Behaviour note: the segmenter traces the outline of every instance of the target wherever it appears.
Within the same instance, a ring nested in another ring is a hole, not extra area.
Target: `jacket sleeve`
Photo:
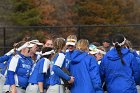
[[[1,56],[0,59],[0,63],[2,63],[9,60],[10,59],[10,55],[3,55],[5,56]]]
[[[52,69],[56,75],[57,74],[59,77],[63,77],[62,78],[67,80],[68,82],[70,80],[70,76],[69,76],[65,73],[63,72],[59,66],[55,65],[54,64]]]
[[[99,67],[95,58],[92,57],[89,64],[89,72],[92,82],[93,85],[95,90],[96,90],[96,93],[103,93],[103,91],[100,77],[99,68]]]
[[[139,57],[135,57],[135,55],[132,60],[132,64],[131,65],[133,73],[133,74],[136,84],[140,85],[140,58]]]
[[[14,53],[14,49],[11,49],[10,51],[5,54],[6,55],[8,56],[13,54]]]
[[[65,63],[64,64],[65,60],[65,55],[61,53],[60,52],[52,68],[52,70],[53,70],[55,74],[64,79],[69,80],[70,80],[70,76],[69,76],[65,73],[64,72],[61,68],[62,68]]]
[[[14,76],[18,66],[19,62],[19,58],[14,56],[10,61],[7,75],[8,80],[10,85],[16,84],[15,83],[15,81]]]

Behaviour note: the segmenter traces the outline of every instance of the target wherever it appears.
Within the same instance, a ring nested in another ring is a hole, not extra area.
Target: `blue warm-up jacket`
[[[74,50],[71,58],[72,59],[71,61],[70,68],[70,72],[75,78],[74,82],[71,88],[71,93],[103,93],[101,86],[101,81],[99,73],[99,69],[96,59],[92,56],[85,52],[77,50]]]
[[[116,49],[114,48],[108,52],[103,58],[100,66],[100,70],[102,81],[103,82],[105,81],[107,88],[108,93],[137,93],[135,81],[138,81],[140,73],[139,69],[140,67],[139,63],[137,62],[136,57],[132,54],[134,53],[131,53],[129,49],[125,48],[121,48],[122,57],[124,61],[124,64],[122,64],[122,63]]]

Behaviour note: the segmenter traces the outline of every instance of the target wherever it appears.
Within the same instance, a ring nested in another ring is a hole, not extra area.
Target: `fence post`
[[[78,39],[82,38],[81,37],[81,34],[80,36],[81,32],[81,28],[82,27],[78,26]]]
[[[3,52],[5,55],[6,51],[6,29],[7,28],[3,27],[3,50],[4,50]]]

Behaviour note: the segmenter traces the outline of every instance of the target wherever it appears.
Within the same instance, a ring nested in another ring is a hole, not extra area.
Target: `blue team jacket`
[[[71,58],[72,58],[70,65],[70,73],[73,74],[71,75],[75,77],[75,80],[71,88],[71,93],[103,93],[103,91],[101,87],[101,81],[99,73],[99,67],[95,58],[94,57],[89,55],[88,53],[77,50],[75,50],[75,52],[74,50]]]
[[[51,69],[51,73],[49,81],[50,86],[51,85],[55,85],[56,84],[61,85],[62,84],[61,79],[62,78],[67,79],[65,80],[70,80],[70,76],[69,76],[61,70],[64,66],[65,67],[66,60],[65,59],[65,54],[63,52],[56,54],[56,56],[54,58],[52,62],[53,62],[53,64],[52,68],[49,69]]]
[[[29,77],[32,67],[33,63],[30,57],[26,57],[23,55],[19,53],[18,54],[12,57],[10,61],[9,59],[9,64],[7,73],[6,82],[5,84],[7,85],[11,85],[16,84],[16,86],[18,86],[26,88],[28,84],[28,81]]]
[[[33,70],[33,71],[30,76],[29,81],[29,83],[36,84],[38,84],[38,82],[43,82],[44,87],[46,88],[47,86],[47,84],[46,84],[49,77],[47,76],[50,75],[48,69],[49,71],[49,68],[50,60],[49,60],[46,58],[41,58],[36,64],[36,65]]]
[[[140,71],[139,70],[140,66],[138,62],[136,61],[136,57],[131,53],[129,49],[125,48],[122,48],[121,50],[123,58],[123,59],[125,63],[124,65],[122,64],[119,56],[115,48],[114,48],[108,52],[103,58],[100,66],[100,69],[102,81],[105,81],[107,88],[108,93],[137,93],[135,81],[136,80],[138,79],[140,74],[139,73]]]

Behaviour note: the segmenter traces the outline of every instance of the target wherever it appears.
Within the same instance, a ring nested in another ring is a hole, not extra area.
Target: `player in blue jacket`
[[[67,37],[66,44],[67,49],[65,54],[66,56],[65,69],[69,70],[69,68],[71,61],[71,57],[73,53],[74,49],[75,51],[76,42],[77,44],[77,39],[76,35],[70,35]],[[70,91],[68,87],[68,86],[65,85],[65,91],[66,93],[70,93]]]
[[[24,43],[26,42],[21,42],[17,44],[20,45],[21,45],[21,51],[19,52],[17,52],[17,54],[11,58],[10,62],[9,60],[9,64],[7,74],[6,80],[5,84],[8,85],[12,86],[11,87],[11,93],[25,93],[25,90],[28,84],[28,80],[31,70],[33,62],[32,61],[30,57],[30,48],[34,46],[34,44],[30,44],[29,42]]]
[[[70,83],[73,83],[74,81],[74,77],[70,76],[63,72],[62,68],[65,66],[65,53],[63,52],[65,47],[65,40],[62,38],[58,38],[54,40],[54,46],[56,53],[56,54],[53,59],[53,65],[51,69],[51,75],[49,81],[50,86],[49,87],[47,91],[47,93],[64,93],[64,87],[63,85],[64,83],[61,78],[65,79],[66,80]]]
[[[125,45],[126,48],[130,49],[131,53],[135,56],[138,63],[140,64],[140,59],[139,52],[132,48],[132,45],[130,41],[128,40],[126,40]],[[138,93],[140,93],[140,85],[139,87],[140,83],[140,80],[138,76],[138,79],[135,79],[136,81],[137,86],[136,86]],[[140,74],[139,73],[139,75],[140,75]]]
[[[40,43],[39,40],[35,39],[36,40],[27,41],[30,43],[35,45],[30,49],[30,55],[34,63],[38,60],[40,59],[40,55],[36,54],[36,53],[39,49],[40,46],[43,46],[43,43]],[[3,56],[0,57],[0,69],[2,69],[2,74],[6,73],[5,72],[6,67],[7,69],[7,61],[11,58],[15,51],[19,51],[22,49],[18,48],[20,49],[16,48],[14,49],[12,49],[7,53]],[[16,43],[12,46],[14,46],[18,43]],[[0,72],[1,72],[1,71],[0,70]]]
[[[8,56],[6,55],[0,57],[0,63],[1,61],[0,66],[0,72],[3,76],[4,75],[7,64],[7,62],[11,57],[11,55]]]
[[[78,41],[76,47],[77,51],[76,49],[72,55],[72,61],[70,65],[70,72],[75,78],[75,80],[71,88],[71,93],[103,93],[102,87],[101,85],[101,81],[99,73],[99,69],[96,59],[92,56],[88,54],[88,44],[89,46],[88,40],[84,39],[82,39]]]
[[[50,74],[48,73],[50,73],[49,69],[50,65],[50,61],[53,53],[54,53],[54,49],[53,51],[52,48],[46,47],[47,48],[43,48],[42,51],[42,56],[40,60],[36,63],[36,66],[35,66],[33,71],[29,78],[29,84],[26,90],[26,93],[46,93],[44,92],[47,88],[47,84],[46,84],[48,79],[49,79]]]
[[[125,47],[125,43],[126,41],[125,37],[121,34],[118,34],[114,36],[112,40],[114,47],[113,49],[108,52],[107,53],[103,58],[101,63],[100,68],[101,77],[103,82],[105,81],[107,88],[107,92],[110,93],[137,93],[136,85],[135,80],[139,79],[140,78],[139,75],[140,70],[139,68],[140,66],[136,60],[136,57],[131,53],[129,49]]]
[[[11,58],[13,53],[14,53],[14,49],[11,49],[9,52],[4,55],[0,57],[0,72],[3,76],[4,75],[7,64],[7,61]]]
[[[9,52],[4,55],[0,57],[0,93],[2,93],[2,90],[5,90],[5,91],[9,90],[9,86],[4,87],[6,86],[4,85],[6,78],[7,71],[8,65],[8,60],[10,60],[12,56],[13,52],[14,54],[14,49],[11,49]],[[3,88],[5,87],[5,89]]]
[[[65,66],[68,70],[69,68],[69,64],[71,61],[71,56],[74,50],[75,50],[75,46],[77,42],[77,38],[76,35],[69,35],[67,38],[66,44],[67,48],[66,53],[66,66]]]
[[[2,89],[4,85],[5,81],[6,72],[7,66],[7,62],[10,58],[12,56],[3,55],[5,56],[1,56],[0,58],[0,62],[3,62],[1,63],[0,64],[0,93],[2,93]]]

